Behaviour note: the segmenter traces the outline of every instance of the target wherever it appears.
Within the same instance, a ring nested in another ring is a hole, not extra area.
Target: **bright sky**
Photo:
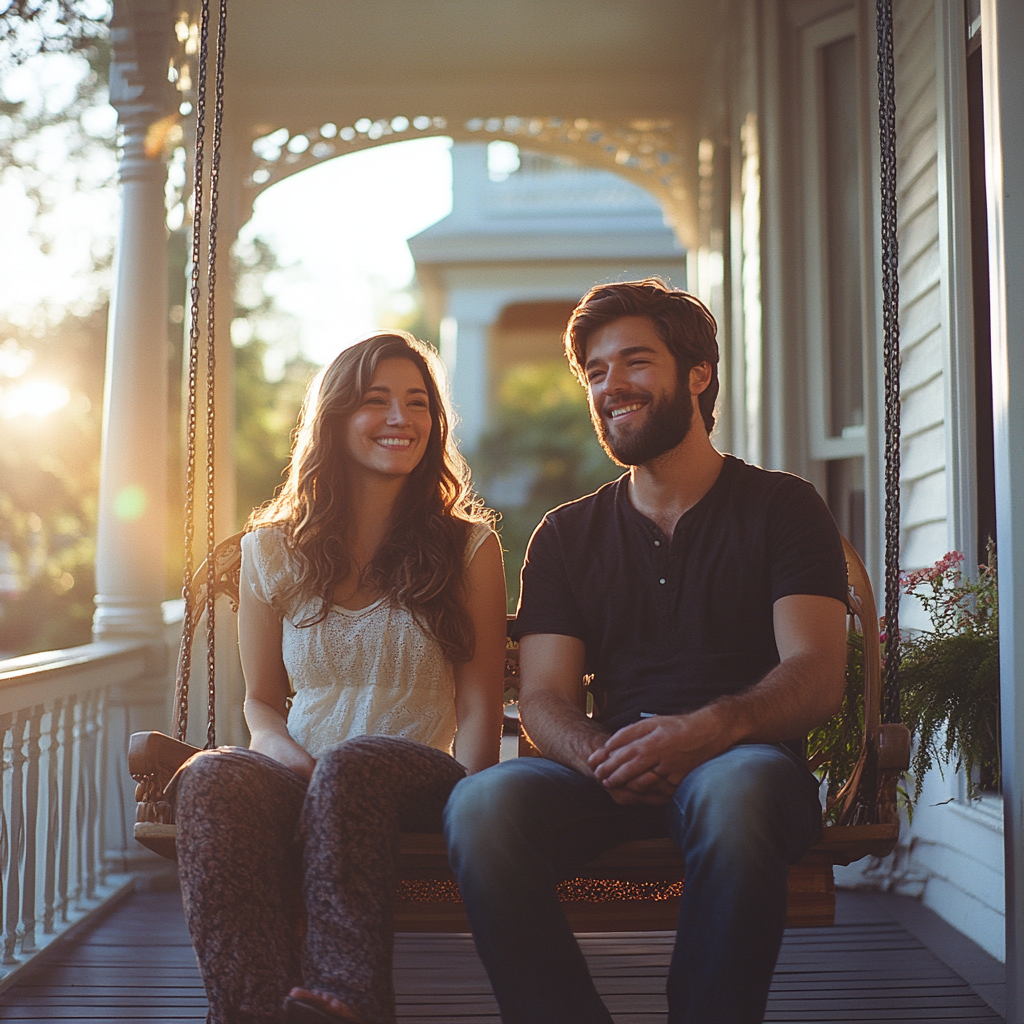
[[[388,308],[389,296],[407,287],[413,276],[413,263],[406,240],[448,214],[452,208],[450,139],[428,138],[396,143],[351,154],[308,169],[270,187],[257,199],[253,217],[240,233],[244,240],[258,235],[270,243],[287,271],[268,280],[280,307],[300,318],[302,348],[310,358],[324,363],[344,347],[379,327],[378,315]]]
[[[271,244],[286,271],[268,278],[280,308],[297,316],[301,347],[311,359],[327,362],[339,349],[378,328],[380,316],[408,301],[400,292],[412,282],[413,263],[405,240],[445,216],[451,209],[450,139],[428,138],[396,143],[337,158],[297,174],[269,188],[258,198],[252,220],[243,228],[242,238],[262,237]],[[59,138],[44,139],[31,158],[45,174],[54,209],[42,225],[54,242],[47,253],[32,234],[34,208],[15,177],[0,183],[0,316],[22,325],[40,321],[40,309],[93,306],[99,290],[110,281],[91,272],[90,253],[110,249],[116,229],[118,202],[114,189],[98,187],[75,193]],[[60,110],[83,66],[72,58],[40,59],[8,76],[0,88],[5,98],[40,103]],[[88,129],[99,137],[113,130],[114,110],[104,106],[91,113]],[[103,153],[93,175],[97,183],[110,174],[110,157]]]

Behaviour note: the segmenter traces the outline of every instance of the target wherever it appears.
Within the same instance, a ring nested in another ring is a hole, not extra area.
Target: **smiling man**
[[[819,787],[800,756],[802,735],[839,709],[844,685],[846,570],[839,533],[812,485],[790,474],[769,472],[718,452],[710,443],[718,387],[716,321],[698,299],[655,279],[594,287],[574,311],[564,337],[568,361],[588,393],[593,423],[605,450],[629,471],[599,492],[549,512],[530,540],[515,631],[521,646],[521,716],[542,757],[511,760],[458,783],[445,812],[449,849],[478,947],[506,1024],[611,1024],[557,900],[554,884],[614,844],[668,834],[685,856],[686,877],[668,986],[669,1024],[751,1024],[762,1020],[786,917],[787,869],[811,847],[820,829]],[[592,674],[593,717],[584,713],[580,679]]]

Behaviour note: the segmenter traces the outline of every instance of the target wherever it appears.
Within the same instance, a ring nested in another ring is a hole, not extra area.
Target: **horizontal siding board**
[[[901,461],[904,479],[916,479],[945,468],[945,442],[943,428],[933,427],[920,434],[905,437],[903,441]]]
[[[911,346],[904,349],[901,367],[901,383],[903,392],[908,393],[943,372],[944,348],[944,340],[940,324],[932,324],[931,328],[925,336],[919,339]]]
[[[934,564],[948,550],[947,529],[945,520],[919,525],[904,531],[900,563],[902,567],[910,569]]]
[[[941,518],[945,519],[947,502],[946,476],[944,471],[939,471],[915,481],[905,483],[902,488],[901,507],[905,526],[909,528]]]
[[[927,870],[929,874],[945,879],[947,883],[968,893],[971,897],[999,913],[1004,911],[1005,879],[1002,871],[994,871],[979,863],[973,852],[955,849],[944,843],[914,843],[913,853],[914,861]],[[969,886],[965,888],[964,883],[969,878]]]
[[[893,6],[893,25],[894,47],[897,57],[902,57],[906,50],[920,46],[922,36],[929,37],[934,41],[934,24],[932,6],[916,0],[898,0]]]
[[[935,158],[937,151],[937,115],[934,96],[935,81],[931,81],[931,95],[932,99],[930,113],[914,123],[897,136],[898,168],[898,187],[901,180],[906,188]]]
[[[910,265],[901,264],[900,284],[901,294],[906,290],[908,301],[912,301],[917,296],[940,283],[940,268],[938,242],[937,237],[928,248],[918,254]]]
[[[941,430],[944,421],[943,414],[943,395],[944,381],[942,375],[937,375],[914,390],[904,393],[901,419],[904,432],[909,438],[933,428]]]
[[[937,243],[939,233],[938,210],[934,193],[928,201],[911,210],[907,209],[905,217],[901,217],[899,240],[901,265],[912,266],[921,258],[930,254]],[[938,270],[938,252],[935,248],[933,259]]]
[[[914,178],[899,181],[898,210],[901,222],[911,216],[927,203],[937,203],[938,193],[937,159],[925,164]]]
[[[901,303],[900,323],[901,345],[904,356],[918,345],[927,342],[942,326],[941,293],[939,288],[935,287],[915,297],[913,302]],[[937,351],[936,368],[941,369],[945,360],[940,347]]]

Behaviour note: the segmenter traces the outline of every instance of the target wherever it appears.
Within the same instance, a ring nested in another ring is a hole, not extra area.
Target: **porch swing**
[[[847,782],[825,810],[837,823],[824,825],[820,840],[802,861],[790,868],[788,926],[828,926],[835,920],[834,868],[870,855],[882,858],[894,848],[900,831],[895,789],[909,765],[910,732],[900,723],[898,601],[900,428],[894,64],[892,30],[892,0],[876,0],[881,168],[885,426],[885,558],[887,655],[883,669],[875,600],[865,566],[849,541],[842,540],[848,568],[848,626],[863,635],[863,731],[859,757]],[[200,619],[205,610],[208,689],[207,749],[215,747],[215,601],[224,594],[237,612],[241,562],[241,532],[214,544],[214,332],[218,183],[223,105],[227,0],[219,0],[211,154],[207,248],[206,481],[206,558],[193,575],[191,571],[194,530],[201,251],[204,204],[204,157],[211,0],[202,0],[197,88],[191,286],[185,513],[184,619],[174,698],[175,739],[160,732],[138,732],[129,739],[128,766],[137,787],[136,841],[164,857],[176,860],[176,827],[173,810],[164,795],[170,779],[187,759],[200,751],[186,741],[193,643]],[[628,842],[603,853],[575,878],[563,880],[558,891],[573,931],[675,929],[684,874],[682,856],[668,838]],[[466,932],[469,928],[449,864],[442,835],[405,833],[401,837],[395,931]],[[518,673],[518,648],[508,641],[505,676],[513,682]],[[807,764],[815,772],[829,763],[831,750],[813,753]],[[537,755],[528,735],[520,729],[519,756]]]

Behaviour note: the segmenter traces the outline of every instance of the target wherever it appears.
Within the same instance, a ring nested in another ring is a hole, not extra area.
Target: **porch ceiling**
[[[707,88],[719,78],[714,72],[734,3],[699,0],[383,0],[370,4],[357,0],[236,0],[231,9],[229,62],[236,101],[257,130],[329,119],[341,123],[360,117],[444,112],[449,117],[503,115],[581,117],[621,122],[641,118],[699,122]]]
[[[692,244],[696,219],[697,141],[705,135],[718,139],[728,58],[746,0],[380,0],[372,4],[356,0],[234,0],[230,11],[226,122],[244,154],[252,140],[283,127],[305,134],[325,123],[350,126],[362,118],[387,122],[396,116],[444,118],[445,132],[459,139],[478,138],[466,124],[475,118],[561,119],[566,125],[582,119],[609,132],[596,150],[564,152],[580,162],[609,167],[652,189],[685,244]],[[656,131],[655,147],[673,154],[665,173],[637,170],[605,143]],[[272,182],[309,164],[310,152],[274,167]],[[534,148],[564,151],[549,139],[534,137]],[[373,143],[358,137],[348,150]],[[249,200],[259,187],[250,180]]]

